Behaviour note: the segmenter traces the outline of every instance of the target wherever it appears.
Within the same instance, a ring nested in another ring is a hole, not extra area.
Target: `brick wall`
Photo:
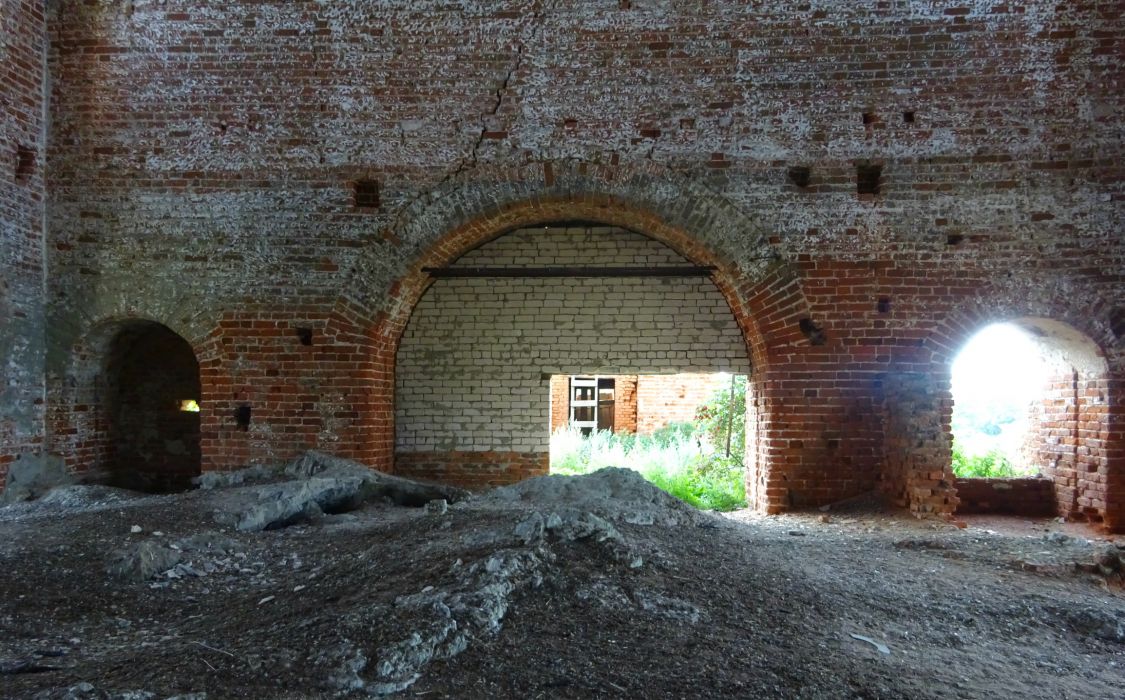
[[[917,515],[948,515],[953,513],[959,503],[954,489],[949,455],[952,441],[948,416],[951,403],[927,376],[918,374],[892,374],[882,378],[884,431],[884,463],[879,486],[895,505],[908,508]]]
[[[553,375],[550,379],[549,389],[550,393],[550,413],[549,428],[552,433],[558,430],[566,428],[569,422],[570,379],[569,375]]]
[[[478,452],[523,454],[548,451],[549,373],[608,375],[621,370],[666,371],[687,368],[749,371],[745,342],[727,302],[709,278],[441,279],[432,285],[415,308],[397,353],[396,400],[397,453]],[[662,244],[635,233],[611,228],[551,228],[516,231],[475,249],[458,261],[456,266],[631,265],[685,265],[685,261]],[[665,382],[654,380],[661,410],[671,410],[682,400],[660,395]],[[638,381],[638,412],[643,415],[641,386]]]
[[[959,502],[956,509],[957,514],[1007,514],[1028,517],[1049,517],[1057,514],[1054,482],[1048,478],[1018,478],[1000,479],[970,478],[956,480],[955,485]]]
[[[936,3],[708,3],[681,8],[662,3],[561,3],[532,14],[519,4],[352,3],[98,3],[50,2],[50,139],[35,125],[18,136],[47,144],[48,350],[50,397],[68,396],[67,371],[91,331],[107,319],[140,316],[176,329],[195,346],[214,411],[202,414],[205,469],[275,459],[312,442],[390,469],[394,448],[394,355],[411,310],[430,281],[420,267],[445,263],[515,227],[584,219],[629,228],[661,240],[691,262],[716,265],[715,282],[734,313],[752,357],[753,490],[763,511],[844,498],[876,484],[885,452],[880,377],[890,372],[924,374],[941,394],[952,355],[980,323],[1034,315],[1070,324],[1102,348],[1107,364],[1106,520],[1124,524],[1120,392],[1125,370],[1125,243],[1121,240],[1121,9],[1115,2]],[[316,320],[322,330],[313,370],[295,370],[288,339],[219,327],[219,320],[260,315]],[[39,41],[38,4],[5,3],[6,50]],[[96,422],[72,420],[72,405],[52,403],[52,444],[96,444]],[[255,413],[249,433],[227,428],[236,400],[226,381],[276,408]],[[20,213],[1,222],[32,234],[3,237],[29,262],[42,247]],[[363,178],[379,184],[379,206],[355,207],[352,185]],[[878,193],[857,192],[857,164],[881,164]],[[34,281],[6,301],[35,319]],[[37,432],[18,417],[16,442],[35,443]],[[17,384],[34,392],[36,371],[21,372]],[[17,111],[27,112],[27,90],[15,86]],[[271,400],[257,385],[293,387]],[[0,171],[3,207],[13,189]],[[227,336],[254,351],[223,349]]]
[[[1032,430],[1038,435],[1037,463],[1043,474],[1055,484],[1056,511],[1073,518],[1101,521],[1105,515],[1108,471],[1107,453],[1109,432],[1108,380],[1104,375],[1090,374],[1066,366],[1057,368],[1048,379],[1038,423]]]
[[[716,392],[729,387],[729,378],[714,374],[681,373],[673,375],[643,375],[638,378],[637,389],[637,433],[648,434],[672,423],[694,421],[699,407],[711,399]]]
[[[42,3],[25,0],[0,0],[0,185],[0,486],[12,461],[40,451],[44,436],[44,200],[44,90],[46,51],[46,28]]]
[[[630,376],[618,375],[615,379],[615,398],[614,415],[615,431],[622,432],[637,433],[639,424],[639,404],[638,389],[640,377],[635,375]]]
[[[532,477],[549,474],[549,455],[545,452],[481,451],[444,451],[440,452],[401,452],[396,455],[395,472],[404,477],[441,482],[471,489],[479,489],[510,484]]]

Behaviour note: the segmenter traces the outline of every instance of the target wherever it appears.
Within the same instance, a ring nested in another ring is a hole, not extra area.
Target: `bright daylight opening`
[[[632,468],[661,488],[702,509],[729,510],[746,507],[744,475],[747,376],[727,373],[614,376],[559,375],[552,377],[550,463],[552,474],[585,474],[608,466]]]
[[[200,407],[197,401],[192,399],[188,399],[184,400],[180,400],[179,409],[181,412],[200,413]]]
[[[997,324],[985,328],[972,338],[955,360],[952,369],[952,390],[954,401],[952,420],[953,445],[953,471],[957,477],[999,477],[1032,475],[1038,472],[1034,458],[1033,414],[1043,395],[1048,369],[1036,341],[1012,324]]]

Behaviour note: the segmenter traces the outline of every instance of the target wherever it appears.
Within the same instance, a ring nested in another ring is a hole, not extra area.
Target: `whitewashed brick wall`
[[[435,282],[415,308],[397,353],[396,451],[547,451],[550,374],[649,374],[722,371],[749,372],[744,339],[723,296],[708,278],[518,279],[442,279]],[[597,228],[541,229],[516,230],[469,253],[457,261],[459,266],[651,265],[685,265],[690,263],[659,242],[621,229]]]

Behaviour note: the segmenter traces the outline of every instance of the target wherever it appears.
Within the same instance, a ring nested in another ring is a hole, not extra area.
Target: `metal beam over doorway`
[[[421,270],[435,278],[627,278],[650,277],[708,277],[718,268],[711,266],[614,267],[579,266],[573,267],[450,267],[441,268],[425,267]]]

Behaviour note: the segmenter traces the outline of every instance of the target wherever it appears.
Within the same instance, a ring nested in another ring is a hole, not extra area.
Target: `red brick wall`
[[[333,433],[351,429],[359,415],[356,407],[367,390],[359,373],[360,354],[353,346],[335,347],[324,336],[326,319],[309,310],[294,309],[283,311],[247,311],[224,315],[215,331],[205,340],[199,353],[203,387],[202,410],[203,470],[230,469],[253,463],[285,461],[307,449],[318,447],[351,457],[356,455],[335,448]],[[236,412],[245,406],[250,409],[249,426],[242,427],[236,419]]]
[[[614,410],[615,432],[625,432],[634,433],[638,432],[639,418],[639,404],[638,389],[640,377],[636,376],[616,376],[615,381],[615,403]]]
[[[691,422],[695,420],[698,408],[712,398],[717,391],[729,386],[729,378],[725,379],[715,374],[698,374],[683,373],[672,375],[640,375],[637,385],[637,433],[649,434],[672,423]]]
[[[549,474],[549,454],[541,453],[456,451],[458,452],[409,452],[396,455],[395,472],[402,476],[439,482],[471,489],[480,489],[511,484],[529,478]]]
[[[569,422],[569,375],[552,375],[550,382],[550,429],[552,433],[566,427]]]
[[[1054,482],[1048,478],[1024,478],[996,479],[971,478],[956,480],[955,484],[957,496],[959,500],[956,510],[957,514],[1006,514],[1030,517],[1049,517],[1057,514]]]
[[[883,375],[923,374],[939,398],[929,403],[942,421],[950,360],[962,343],[985,322],[1032,315],[1068,323],[1101,346],[1109,368],[1106,404],[1106,520],[1124,525],[1121,384],[1125,370],[1125,249],[1120,230],[1120,7],[1111,2],[1027,2],[1020,5],[712,3],[685,10],[608,3],[532,13],[504,4],[477,13],[348,3],[98,4],[66,0],[50,4],[51,69],[48,236],[51,318],[47,358],[69,358],[90,325],[126,312],[199,333],[186,333],[203,365],[205,469],[275,459],[312,442],[387,469],[393,465],[394,353],[409,313],[428,282],[422,266],[442,264],[516,226],[582,219],[624,226],[666,242],[692,262],[716,265],[715,279],[738,319],[753,363],[754,488],[763,511],[821,503],[875,488],[889,453],[938,470],[929,440],[915,456],[905,433],[885,435]],[[323,337],[309,370],[281,338],[198,319],[279,320],[320,321]],[[51,422],[68,445],[96,445],[96,431],[54,404]],[[362,177],[380,182],[381,207],[354,208],[350,185]],[[879,194],[857,193],[856,164],[883,164]],[[9,423],[0,427],[1,460],[37,435]],[[19,2],[18,38],[35,45],[37,5]],[[229,412],[248,395],[255,408],[250,432],[231,430]],[[34,263],[40,227],[20,224],[19,260]],[[34,317],[34,282],[5,298]],[[16,87],[18,111],[35,115],[33,90]],[[792,166],[811,167],[808,187],[788,179]],[[60,372],[49,379],[52,398],[70,392]],[[28,397],[37,392],[34,370],[18,381]],[[9,202],[8,170],[0,168],[0,201]]]
[[[917,515],[948,515],[954,512],[959,502],[954,490],[950,458],[952,441],[949,417],[952,408],[951,400],[924,375],[896,373],[882,378],[884,430],[884,463],[879,485],[882,492],[889,496],[893,504],[908,508]]]
[[[1109,441],[1110,425],[1108,380],[1105,376],[1091,375],[1069,368],[1056,370],[1048,381],[1037,428],[1038,438],[1037,462],[1043,474],[1054,482],[1058,512],[1072,518],[1089,519],[1100,522],[1105,518],[1109,469]]]
[[[17,459],[40,451],[44,437],[44,239],[44,94],[46,38],[44,3],[30,0],[4,0],[0,5],[0,135],[0,487],[4,482],[10,464]]]

